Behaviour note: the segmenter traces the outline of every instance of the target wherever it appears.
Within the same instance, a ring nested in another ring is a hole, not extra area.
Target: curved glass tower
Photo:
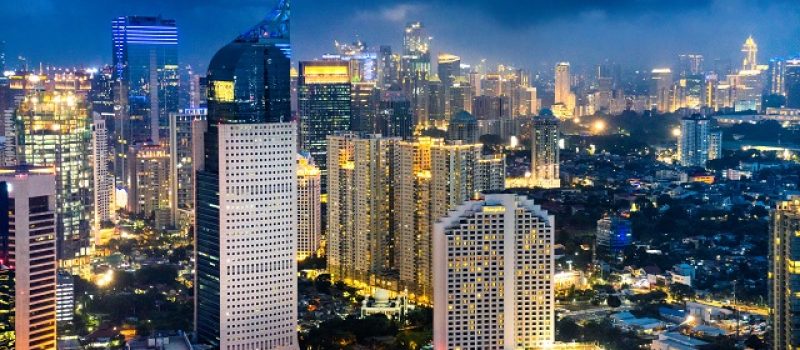
[[[289,0],[282,0],[267,18],[218,51],[212,59],[208,71],[208,128],[204,137],[204,167],[197,172],[196,219],[196,293],[195,322],[198,341],[220,349],[297,349],[296,324],[296,229],[296,126],[290,119],[290,71]]]

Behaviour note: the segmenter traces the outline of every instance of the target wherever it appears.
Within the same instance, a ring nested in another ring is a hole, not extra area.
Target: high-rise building
[[[168,114],[179,109],[179,97],[180,75],[178,61],[178,30],[175,20],[149,16],[120,16],[112,21],[112,35],[113,47],[112,54],[114,70],[113,75],[118,84],[117,103],[120,113],[116,122],[120,137],[130,145],[137,142],[159,142],[159,136],[165,136],[168,125]]]
[[[415,141],[403,141],[398,143],[395,152],[394,179],[393,183],[395,266],[399,273],[400,286],[409,290],[411,297],[423,304],[431,304],[433,291],[432,268],[432,228],[435,221],[445,216],[449,211],[462,203],[483,193],[502,190],[502,186],[498,188],[478,188],[481,178],[479,161],[483,158],[481,154],[482,144],[446,144],[442,139],[420,138]],[[504,169],[504,162],[496,165]]]
[[[796,294],[795,289],[800,282],[800,270],[798,270],[797,263],[800,259],[800,238],[797,234],[800,230],[800,198],[794,197],[787,201],[778,203],[776,209],[772,211],[770,223],[770,246],[769,253],[770,269],[768,274],[770,307],[772,312],[772,349],[781,350],[795,349],[800,347],[800,320],[798,316],[798,310],[792,306],[800,303],[800,297]]]
[[[74,296],[75,292],[74,276],[67,271],[63,270],[59,270],[57,273],[56,288],[56,321],[61,322],[71,322],[74,317],[75,300]]]
[[[379,130],[382,135],[392,137],[400,137],[404,139],[409,139],[413,136],[414,128],[414,124],[412,106],[404,92],[394,87],[381,93],[378,114],[378,120]]]
[[[461,76],[461,58],[455,55],[446,53],[440,53],[438,56],[438,64],[437,69],[439,78],[445,87],[452,87],[456,79]]]
[[[203,108],[183,109],[178,113],[170,113],[170,139],[169,143],[170,151],[170,208],[172,217],[178,227],[185,228],[193,224],[194,220],[195,190],[195,172],[201,168],[203,153],[203,135],[207,129],[207,109]]]
[[[391,86],[399,84],[399,71],[397,61],[395,55],[392,54],[392,50],[390,46],[380,46],[378,53],[378,70],[377,87],[380,89],[386,89]]]
[[[433,231],[434,329],[433,342],[436,349],[470,349],[493,350],[516,349],[543,349],[553,345],[555,336],[554,261],[554,217],[525,197],[509,194],[486,195],[485,200],[469,201],[457,207],[435,225]]]
[[[302,261],[307,257],[316,255],[320,247],[320,243],[322,232],[321,199],[321,173],[319,169],[313,162],[310,156],[299,155],[297,168],[298,186],[298,194],[297,199],[298,215],[297,259]]]
[[[681,131],[678,146],[678,153],[680,164],[684,166],[705,167],[708,160],[712,159],[710,153],[715,157],[721,156],[721,148],[722,132],[712,132],[711,119],[699,114],[693,114],[692,116],[686,117],[681,120]]]
[[[170,207],[170,156],[168,148],[162,145],[146,144],[138,144],[129,149],[129,169],[132,173],[129,177],[131,181],[129,187],[127,209],[129,213],[144,219],[152,220],[157,228],[163,229],[174,225]]]
[[[16,349],[15,344],[15,324],[14,320],[15,314],[15,281],[14,270],[0,263],[0,349],[7,350],[11,350]]]
[[[785,84],[784,84],[786,60],[778,58],[774,58],[769,61],[768,72],[768,90],[769,94],[776,95],[785,96]],[[796,63],[796,64],[800,64],[800,61]]]
[[[91,119],[87,113],[88,106],[84,94],[54,90],[47,75],[28,75],[27,79],[34,82],[36,87],[28,90],[16,111],[17,125],[17,134],[20,140],[18,156],[20,161],[31,165],[48,166],[55,169],[58,195],[56,208],[59,219],[56,223],[58,255],[61,266],[70,270],[74,273],[79,273],[81,268],[88,268],[91,247],[90,238],[92,214],[91,159]]]
[[[103,224],[111,221],[114,213],[113,207],[114,181],[114,177],[109,171],[108,130],[105,117],[95,112],[93,113],[92,136],[92,159],[93,181],[94,189],[93,193],[94,197],[94,216],[92,222],[92,228],[96,233]]]
[[[560,187],[560,163],[559,137],[560,133],[558,120],[552,116],[544,114],[533,118],[531,134],[531,181],[534,186],[546,188],[556,188]]]
[[[478,120],[486,120],[497,119],[503,116],[507,115],[507,110],[504,109],[506,97],[482,95],[480,96],[475,96],[472,101],[472,113]]]
[[[574,113],[576,102],[575,94],[571,90],[570,64],[567,62],[560,62],[555,67],[555,97],[553,109],[553,113],[562,118],[570,118]]]
[[[786,98],[786,108],[800,108],[800,59],[795,60],[786,60],[784,68],[784,75],[783,86]]]
[[[376,84],[373,80],[372,82],[353,82],[351,85],[351,123],[350,121],[351,130],[366,133],[379,133],[379,127],[378,113],[380,94]]]
[[[660,113],[672,112],[672,94],[673,78],[671,69],[667,68],[656,68],[651,71],[650,92],[651,105]]]
[[[621,257],[622,250],[632,243],[632,227],[630,221],[617,215],[606,215],[597,222],[595,245],[594,254],[595,261],[607,261],[611,260],[616,261],[617,257]]]
[[[744,55],[742,66],[742,70],[754,71],[758,70],[757,55],[758,50],[757,45],[751,35],[746,40],[742,47],[742,51]]]
[[[394,155],[399,138],[384,138],[377,134],[361,138],[352,132],[329,137],[329,175],[327,248],[328,268],[336,279],[367,283],[371,280],[387,275],[394,265],[392,250],[393,181]]]
[[[15,344],[17,349],[27,349],[48,350],[56,348],[56,269],[57,265],[56,240],[56,210],[57,184],[55,170],[51,167],[39,167],[23,165],[24,166],[0,168],[0,228],[0,258],[6,266],[14,270],[15,281],[14,312]]]
[[[301,125],[302,149],[310,152],[311,157],[318,161],[322,172],[323,192],[325,192],[327,162],[326,157],[327,149],[326,144],[328,136],[343,131],[349,131],[351,127],[351,87],[348,62],[339,60],[324,60],[322,61],[308,61],[300,62],[300,73],[298,89],[298,106]]]
[[[478,120],[471,114],[462,110],[454,115],[448,124],[446,136],[446,140],[451,141],[459,140],[469,144],[478,143],[479,139],[478,126]]]
[[[208,129],[204,136],[204,167],[197,172],[196,239],[195,324],[198,341],[222,349],[268,349],[297,350],[297,272],[296,251],[297,223],[297,177],[296,168],[297,126],[291,120],[290,85],[291,51],[289,27],[290,21],[289,0],[281,0],[276,8],[265,19],[218,51],[208,65]]]

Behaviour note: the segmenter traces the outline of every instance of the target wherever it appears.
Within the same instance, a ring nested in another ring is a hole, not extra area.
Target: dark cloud
[[[762,58],[775,55],[787,55],[800,51],[800,4],[795,0],[458,0],[293,0],[292,35],[297,58],[309,59],[331,51],[333,40],[351,40],[358,37],[372,44],[401,44],[403,23],[412,20],[423,20],[434,39],[434,52],[445,51],[456,53],[473,62],[481,58],[529,67],[556,60],[567,60],[589,64],[607,58],[627,63],[650,65],[671,63],[675,55],[682,52],[699,52],[710,58],[721,57],[738,59],[738,49],[746,35],[753,34],[760,45]],[[177,19],[180,30],[182,61],[203,67],[218,48],[259,20],[269,10],[272,0],[0,0],[0,40],[6,40],[9,56],[25,55],[33,62],[76,65],[95,65],[110,62],[110,21],[115,16],[129,14],[154,14]]]

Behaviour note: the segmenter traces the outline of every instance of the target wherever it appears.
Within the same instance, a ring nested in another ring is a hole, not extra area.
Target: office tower
[[[434,326],[433,343],[435,349],[494,350],[517,349],[544,349],[553,345],[555,334],[555,306],[553,281],[554,271],[554,217],[525,197],[512,194],[486,195],[484,200],[470,201],[457,207],[435,225],[433,232],[434,267]]]
[[[772,314],[772,335],[773,349],[788,350],[800,347],[800,320],[797,316],[798,312],[793,306],[800,302],[800,297],[795,292],[795,287],[800,281],[800,272],[795,264],[800,258],[800,238],[797,234],[800,230],[800,198],[794,197],[787,201],[779,202],[771,214],[770,227],[771,241],[769,252],[770,270],[768,275],[769,287],[769,297]]]
[[[709,140],[708,147],[709,145],[708,155],[708,160],[718,159],[723,157],[722,152],[723,135],[722,131],[718,130],[714,130],[709,132]]]
[[[438,56],[438,65],[437,70],[439,78],[445,87],[448,88],[454,85],[456,78],[461,77],[461,58],[455,55],[446,53],[440,53]]]
[[[416,128],[420,129],[425,128],[425,129],[439,125],[447,119],[446,114],[447,105],[446,90],[442,82],[435,75],[428,80],[426,92],[427,104],[427,111],[428,119],[426,123],[421,124]]]
[[[74,317],[75,300],[74,295],[74,276],[68,272],[60,269],[57,273],[56,286],[56,321],[61,322],[71,322]]]
[[[320,246],[320,242],[322,230],[321,203],[321,173],[319,167],[316,166],[310,156],[304,155],[299,155],[297,159],[298,163],[297,167],[298,189],[297,203],[298,213],[297,259],[302,260],[310,256],[315,256]]]
[[[193,224],[194,220],[195,190],[195,172],[201,168],[203,153],[203,135],[207,129],[207,111],[204,107],[196,109],[183,109],[178,113],[170,113],[170,139],[169,143],[170,169],[170,204],[171,216],[178,227],[185,228]]]
[[[555,67],[555,97],[553,111],[555,114],[561,118],[568,118],[573,115],[576,103],[576,99],[571,90],[570,64],[567,62],[560,62]]]
[[[776,95],[785,96],[785,86],[784,82],[785,74],[786,60],[778,58],[770,59],[768,67],[768,90],[769,94]]]
[[[13,269],[0,263],[0,349],[7,350],[15,349],[15,324],[14,320],[15,314],[15,278]]]
[[[620,258],[624,248],[630,245],[632,241],[632,227],[630,221],[617,215],[606,215],[597,221],[595,247],[594,252],[594,261],[616,262]]]
[[[351,133],[329,137],[330,156],[329,161],[330,176],[328,216],[327,251],[329,270],[337,280],[348,280],[366,283],[373,279],[386,275],[393,266],[391,250],[392,238],[391,216],[393,211],[393,166],[394,154],[399,138],[384,138],[379,135],[370,135],[362,139]]]
[[[326,186],[326,168],[327,136],[343,131],[349,131],[351,127],[351,88],[348,62],[339,60],[325,60],[323,61],[308,61],[300,62],[300,74],[298,86],[298,110],[301,122],[302,149],[310,152],[311,157],[320,164],[322,175],[322,185],[324,193]]]
[[[684,166],[705,167],[706,163],[709,159],[711,124],[711,119],[699,114],[694,114],[691,116],[682,118],[681,123],[681,133],[678,144],[678,153],[680,164]]]
[[[651,71],[650,93],[651,105],[655,107],[659,113],[672,112],[672,88],[673,82],[671,69],[667,68],[656,68]]]
[[[482,95],[480,96],[474,96],[472,103],[472,112],[477,119],[484,120],[496,119],[506,115],[506,111],[504,108],[506,98],[498,96],[496,97],[492,96]]]
[[[26,90],[25,95],[16,112],[17,124],[17,134],[20,140],[19,160],[31,165],[48,166],[56,170],[57,209],[59,219],[56,224],[58,238],[57,243],[60,266],[77,274],[81,268],[88,268],[90,256],[90,231],[92,191],[91,185],[92,171],[90,167],[91,155],[91,119],[87,113],[87,105],[84,95],[68,92],[62,92],[44,88],[48,76],[27,75],[27,80],[36,80],[34,88]]]
[[[473,91],[472,87],[469,84],[464,78],[460,78],[456,82],[450,89],[447,97],[449,98],[449,111],[451,116],[461,111],[466,111],[472,114],[473,108],[473,101],[474,95],[472,95]]]
[[[681,54],[678,58],[678,72],[680,76],[697,75],[703,73],[703,65],[704,57],[699,54]]]
[[[112,122],[110,126],[113,126],[114,110],[114,88],[115,84],[113,80],[113,66],[107,65],[96,71],[92,71],[91,80],[91,86],[87,99],[91,105],[91,111],[98,114]]]
[[[531,179],[534,186],[546,188],[556,188],[560,187],[559,168],[560,168],[559,149],[559,121],[552,116],[544,114],[533,118],[531,136],[532,145],[531,168]]]
[[[17,349],[56,349],[56,269],[57,265],[56,238],[56,188],[57,184],[55,171],[50,167],[22,166],[0,168],[0,238],[3,244],[0,248],[1,260],[15,272],[14,314],[15,342]]]
[[[800,108],[800,60],[788,60],[785,62],[783,86],[786,98],[786,107],[798,109]]]
[[[478,144],[446,144],[442,139],[420,138],[416,141],[400,141],[396,148],[394,176],[394,222],[395,266],[399,273],[400,287],[408,290],[412,298],[423,304],[430,304],[432,300],[432,229],[434,221],[443,217],[452,209],[464,202],[486,192],[501,190],[504,188],[477,188],[478,171],[482,145]]]
[[[741,50],[744,55],[742,66],[742,70],[748,71],[754,71],[758,70],[757,57],[757,51],[758,53],[757,45],[754,40],[752,36],[749,36],[743,45]]]
[[[413,136],[414,128],[414,124],[411,103],[404,92],[395,86],[381,93],[378,112],[378,119],[380,133],[385,136],[394,137],[400,137],[404,139],[409,139]]]
[[[289,29],[290,13],[288,1],[283,0],[265,19],[218,51],[211,60],[208,70],[208,130],[204,136],[204,167],[197,172],[196,239],[195,326],[199,342],[223,349],[272,349],[297,350],[297,286],[296,282],[297,190],[296,160],[297,126],[291,121],[290,88],[291,47]]]
[[[156,228],[163,229],[174,225],[170,207],[170,156],[168,148],[162,145],[150,144],[137,144],[130,148],[128,157],[129,163],[128,167],[131,172],[129,176],[130,180],[127,209],[129,213],[139,218],[153,221]]]
[[[92,221],[92,228],[95,233],[106,223],[110,222],[113,217],[113,205],[114,177],[109,171],[108,130],[106,126],[106,119],[98,113],[93,112],[92,136],[92,152],[91,157],[93,176],[92,175],[94,202],[94,209]]]
[[[399,83],[398,75],[399,73],[398,67],[390,46],[380,46],[378,53],[378,69],[377,88],[382,89],[386,89],[391,86]]]
[[[479,136],[478,129],[478,121],[473,115],[465,111],[461,111],[454,115],[449,122],[446,134],[446,140],[450,141],[459,140],[469,144],[474,143],[478,143]]]
[[[178,31],[175,20],[146,16],[120,16],[112,21],[112,27],[114,79],[119,82],[119,94],[117,102],[122,111],[119,125],[128,144],[149,141],[158,142],[160,135],[166,133],[159,130],[168,127],[168,113],[177,111],[179,107],[179,93],[180,79],[177,50],[178,46]]]
[[[424,27],[420,22],[412,22],[405,27],[404,38],[404,47],[400,69],[400,76],[402,87],[410,102],[413,119],[413,129],[422,128],[427,125],[430,118],[428,109],[429,105],[428,98],[428,81],[431,76],[430,39],[426,34]]]
[[[379,133],[377,113],[378,115],[379,92],[375,82],[354,82],[351,86],[351,130],[360,132],[371,133]]]

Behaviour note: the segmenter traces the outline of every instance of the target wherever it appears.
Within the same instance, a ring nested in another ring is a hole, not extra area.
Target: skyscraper
[[[655,107],[659,113],[671,112],[673,110],[672,105],[672,92],[673,78],[671,69],[667,68],[656,68],[651,71],[650,93],[651,105]]]
[[[94,205],[93,229],[95,232],[105,223],[110,222],[113,216],[113,205],[114,177],[108,172],[109,161],[108,140],[108,131],[105,118],[98,113],[93,113],[92,136],[92,164],[94,189],[93,193],[94,197]]]
[[[29,74],[26,78],[36,87],[27,90],[16,112],[17,122],[17,134],[20,140],[20,160],[27,164],[52,167],[56,170],[57,209],[59,219],[56,223],[58,236],[57,243],[60,265],[74,273],[79,273],[82,268],[88,268],[90,256],[90,232],[92,189],[90,185],[93,175],[90,167],[91,119],[87,113],[88,106],[84,94],[67,91],[55,90],[59,85],[48,83],[50,76]]]
[[[568,118],[573,115],[576,103],[575,95],[571,92],[571,87],[570,64],[567,62],[560,62],[555,67],[555,104],[553,110],[554,114],[562,118]]]
[[[795,60],[786,60],[784,67],[784,73],[783,86],[786,98],[786,108],[800,108],[800,58]]]
[[[797,316],[800,312],[793,306],[800,303],[800,298],[795,291],[800,281],[800,271],[797,266],[800,256],[800,238],[797,234],[800,230],[800,198],[794,197],[788,201],[780,202],[771,214],[770,229],[771,236],[769,254],[770,269],[769,274],[769,298],[772,311],[772,335],[773,349],[780,350],[797,349],[800,345],[800,320]]]
[[[749,36],[743,45],[741,50],[744,55],[742,66],[742,70],[754,71],[758,70],[757,55],[758,50],[757,45],[752,36]]]
[[[347,133],[329,137],[329,173],[327,250],[328,268],[336,280],[347,280],[365,283],[376,277],[380,278],[388,273],[394,265],[392,258],[392,242],[393,184],[394,154],[399,138],[386,138],[376,135],[361,138],[352,133]]]
[[[531,159],[531,179],[534,186],[546,188],[556,188],[560,187],[560,178],[559,137],[560,133],[558,120],[552,116],[544,114],[534,118],[532,123],[531,138],[532,143],[531,148],[532,152]]]
[[[483,193],[502,190],[502,184],[497,188],[481,188],[477,186],[483,182],[475,181],[481,179],[479,162],[483,157],[481,153],[482,145],[457,143],[448,145],[443,140],[422,137],[415,141],[400,141],[396,148],[393,188],[394,222],[395,266],[398,270],[401,288],[408,289],[412,297],[422,304],[432,303],[433,287],[432,266],[432,228],[434,223],[458,205]],[[504,162],[495,165],[504,169]]]
[[[130,138],[125,137],[129,143],[149,141],[158,142],[161,134],[165,135],[168,124],[168,113],[177,112],[179,105],[179,92],[180,78],[177,53],[178,41],[178,31],[175,20],[146,16],[121,16],[112,21],[113,59],[114,77],[119,83],[119,98],[117,102],[124,114],[119,126],[123,129],[129,126]]]
[[[130,145],[150,141],[158,143],[161,136],[166,136],[169,112],[177,112],[179,105],[179,94],[180,76],[178,60],[178,31],[175,20],[149,16],[120,16],[112,21],[112,51],[115,109],[114,136],[115,154],[114,173],[119,182],[127,186],[129,173],[126,168],[128,163],[125,159]]]
[[[297,259],[302,260],[310,256],[316,255],[319,248],[322,232],[321,199],[321,172],[310,157],[299,155],[297,159],[298,161],[297,171],[298,183],[298,227],[297,250]]]
[[[127,210],[133,215],[142,219],[151,220],[156,228],[161,229],[174,226],[174,219],[170,205],[170,156],[168,148],[162,145],[150,144],[137,144],[129,149],[129,170],[131,171]]]
[[[298,106],[301,123],[302,149],[308,151],[313,159],[318,162],[322,171],[322,181],[323,192],[325,192],[327,162],[326,158],[327,150],[326,144],[328,136],[343,131],[349,131],[351,127],[351,88],[348,62],[339,60],[325,60],[321,61],[308,61],[300,62],[300,76],[298,88]]]
[[[0,168],[0,230],[0,260],[14,271],[15,278],[14,315],[15,340],[17,349],[49,350],[56,348],[56,269],[57,265],[56,250],[56,179],[54,169],[49,167],[19,166]]]
[[[457,207],[435,225],[433,231],[434,329],[433,341],[435,349],[478,349],[493,350],[516,349],[543,349],[553,345],[555,336],[555,306],[553,281],[554,269],[554,217],[527,198],[511,194],[491,194],[483,200],[469,201]]]
[[[14,320],[15,316],[15,281],[14,270],[0,263],[0,349],[8,350],[15,349],[15,324]]]
[[[170,175],[170,207],[173,219],[178,227],[184,228],[192,224],[194,220],[195,190],[195,172],[202,167],[203,149],[203,135],[207,129],[207,111],[204,107],[195,109],[184,109],[177,113],[170,114]]]
[[[297,350],[297,319],[296,250],[297,222],[296,125],[291,122],[290,89],[290,9],[288,0],[283,0],[265,19],[218,51],[210,62],[208,70],[208,129],[204,136],[204,166],[197,174],[195,320],[197,337],[199,342],[223,349],[266,349]]]
[[[721,132],[712,133],[711,126],[711,119],[699,114],[693,114],[692,116],[686,117],[681,120],[681,132],[678,145],[678,152],[680,164],[684,166],[705,167],[708,160],[710,160],[709,154],[713,152],[718,157],[721,149]]]

